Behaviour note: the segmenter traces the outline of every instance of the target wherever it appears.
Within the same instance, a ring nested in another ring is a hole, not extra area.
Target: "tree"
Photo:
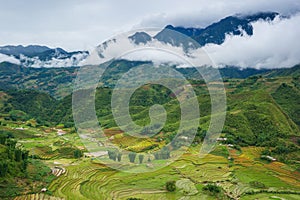
[[[155,159],[158,160],[160,159],[160,154],[157,152],[155,152],[154,155]]]
[[[170,192],[172,192],[176,190],[176,184],[175,183],[177,182],[173,181],[168,181],[166,184],[166,189]]]
[[[23,160],[21,167],[21,171],[24,173],[25,173],[28,165],[28,161],[27,160]]]
[[[17,142],[18,141],[12,140],[7,140],[6,142],[6,146],[8,146],[9,150],[14,150],[16,146]]]
[[[79,158],[83,156],[83,154],[81,150],[77,149],[75,150],[74,151],[74,156],[75,158]]]
[[[117,157],[117,152],[113,150],[108,150],[108,153],[109,159],[116,161]]]
[[[172,156],[170,156],[170,151],[168,147],[163,147],[159,152],[156,152],[155,151],[154,156],[156,160],[164,159],[168,159]]]
[[[141,164],[143,162],[144,156],[145,155],[141,154],[139,156],[139,163]]]
[[[18,162],[20,162],[22,159],[22,150],[20,149],[15,149],[14,154],[15,152],[15,156],[13,157],[15,157],[15,161]]]
[[[117,159],[120,163],[122,157],[122,153],[118,153],[117,158]]]
[[[8,170],[8,166],[7,162],[3,161],[1,162],[0,163],[0,177],[3,177],[7,174]]]
[[[131,163],[134,163],[136,157],[136,153],[134,152],[130,152],[128,155],[129,159]]]
[[[29,156],[29,151],[24,151],[23,149],[22,154],[22,160],[27,160]]]
[[[170,151],[168,147],[163,147],[161,151],[161,158],[164,159],[169,159],[170,157]]]
[[[266,155],[270,156],[271,155],[271,151],[268,149],[264,149],[261,153],[261,155]]]
[[[6,142],[7,137],[0,135],[0,144],[4,145]]]

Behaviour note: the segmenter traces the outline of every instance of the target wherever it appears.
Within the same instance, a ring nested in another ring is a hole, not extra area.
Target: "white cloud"
[[[247,67],[264,68],[275,68],[290,67],[300,63],[300,44],[299,40],[300,32],[300,13],[289,18],[277,19],[271,23],[264,21],[259,21],[252,24],[254,33],[253,36],[249,37],[233,36],[227,35],[225,42],[221,45],[209,45],[205,46],[205,49],[216,64],[221,65],[229,65],[238,66],[243,68]]]
[[[112,59],[116,59],[120,58],[125,59],[139,61],[152,61],[155,65],[166,64],[174,64],[182,67],[191,66],[195,66],[212,65],[212,63],[206,52],[202,49],[198,49],[193,52],[194,56],[186,52],[182,46],[173,46],[159,41],[155,39],[145,44],[139,43],[141,44],[137,45],[127,38],[132,35],[136,32],[134,31],[121,34],[116,36],[111,40],[105,43],[98,46],[97,51],[101,56],[95,60],[95,52],[91,52],[91,57],[87,59],[85,64],[90,64],[95,65],[106,62]],[[158,30],[155,29],[143,30],[151,35]],[[190,37],[185,36],[187,40]],[[181,33],[173,32],[179,34]]]
[[[259,21],[252,23],[253,29],[253,35],[249,37],[246,33],[242,36],[227,35],[224,43],[220,45],[213,44],[209,44],[204,47],[188,52],[189,58],[181,47],[177,47],[154,40],[145,45],[141,44],[138,46],[128,40],[128,36],[133,34],[133,32],[117,36],[116,42],[110,42],[107,48],[99,47],[105,58],[96,62],[103,62],[113,58],[125,58],[131,60],[135,60],[152,61],[157,64],[166,63],[176,64],[180,67],[184,67],[191,66],[185,60],[192,62],[195,66],[212,65],[214,62],[216,67],[231,66],[236,66],[242,68],[276,68],[291,67],[300,63],[300,44],[298,40],[300,33],[300,13],[287,18],[277,17],[273,22],[265,21]],[[145,32],[150,32],[144,29]]]
[[[22,65],[30,67],[38,68],[43,67],[49,68],[54,67],[67,67],[80,66],[84,61],[87,58],[88,54],[84,53],[78,53],[73,55],[69,58],[53,58],[49,60],[45,61],[41,60],[37,57],[35,57],[31,58],[23,55],[20,56],[20,59],[22,63]]]
[[[0,52],[0,63],[5,62],[9,62],[15,64],[20,64],[20,61],[12,56],[8,56],[4,54],[1,54]]]
[[[212,1],[206,0],[191,0],[189,1],[174,1],[174,3],[169,5],[170,9],[166,10],[162,12],[156,12],[148,14],[144,16],[140,23],[135,26],[138,27],[161,27],[170,24],[177,26],[192,27],[205,27],[227,16],[238,14],[249,14],[259,12],[267,12],[271,11],[280,13],[284,15],[290,15],[295,13],[300,10],[300,1],[296,0],[284,0],[286,1],[278,0],[242,0],[244,1],[237,0],[233,0],[229,1],[225,0],[216,0]]]

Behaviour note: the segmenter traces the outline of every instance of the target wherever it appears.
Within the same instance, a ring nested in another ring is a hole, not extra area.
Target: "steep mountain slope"
[[[48,94],[39,92],[34,90],[10,90],[5,92],[8,97],[6,101],[5,101],[1,110],[1,113],[6,113],[14,120],[28,120],[32,118],[40,122],[45,121],[51,121],[51,114],[55,107],[56,100]]]
[[[76,68],[35,68],[25,67],[5,62],[6,63],[0,63],[0,88],[3,89],[15,88],[20,89],[37,89],[48,93],[56,98],[60,98],[67,95],[71,93],[72,89],[72,82],[76,76]]]
[[[237,143],[247,145],[260,145],[264,146],[271,142],[275,142],[271,139],[285,137],[289,135],[299,135],[299,113],[300,109],[298,101],[299,95],[299,90],[295,88],[296,82],[291,85],[292,78],[264,80],[265,78],[254,77],[238,81],[229,79],[225,85],[227,90],[228,106],[228,115],[224,133],[232,136],[232,143]],[[8,114],[13,110],[19,110],[25,113],[27,119],[31,117],[36,118],[53,123],[72,123],[72,112],[71,107],[72,99],[71,94],[61,100],[56,100],[47,94],[34,91],[17,91],[11,90],[4,93],[2,103],[3,107],[1,111]],[[173,97],[171,92],[159,85],[147,85],[137,90],[131,98],[131,113],[133,118],[140,124],[144,124],[149,122],[148,113],[150,106],[156,104],[165,104],[169,113],[175,112],[169,116],[173,118],[164,129],[165,131],[170,130],[170,127],[176,127],[177,117],[179,107],[175,97]],[[111,128],[115,126],[111,110],[110,100],[112,92],[112,88],[98,88],[96,95],[96,108],[101,124],[107,128]],[[193,81],[194,89],[199,98],[201,115],[203,118],[203,128],[207,127],[209,122],[210,108],[210,100],[208,92],[206,88],[201,82]]]
[[[272,95],[273,97],[276,101],[298,126],[300,127],[300,92],[299,88],[295,87],[295,85],[293,86],[283,83],[278,88]],[[299,84],[299,78],[297,82],[295,80],[295,83]]]
[[[270,70],[270,72],[265,75],[268,77],[285,76],[289,76],[298,77],[300,76],[300,65],[297,65],[293,67],[288,69],[278,69]]]
[[[259,20],[267,20],[272,21],[279,14],[274,12],[268,13],[259,13],[251,15],[243,16],[230,16],[220,20],[220,21],[212,24],[205,28],[193,28],[175,27],[171,25],[166,26],[162,31],[157,34],[154,38],[160,41],[174,45],[178,46],[185,41],[176,34],[172,34],[172,30],[178,32],[190,37],[196,41],[202,46],[211,43],[219,45],[223,43],[227,34],[236,35],[243,35],[244,33],[248,35],[253,35],[253,26],[250,24]],[[183,45],[188,48],[186,41]]]

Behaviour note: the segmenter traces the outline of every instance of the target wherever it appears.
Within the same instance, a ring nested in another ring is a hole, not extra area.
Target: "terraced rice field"
[[[255,147],[248,147],[246,148],[242,148],[243,153],[239,155],[234,150],[230,150],[231,156],[234,160],[234,163],[236,167],[235,173],[239,180],[244,183],[248,183],[251,181],[258,181],[263,183],[267,186],[272,188],[273,187],[278,188],[295,190],[295,189],[300,187],[300,173],[296,171],[288,170],[287,165],[282,163],[278,162],[263,163],[258,161],[260,156],[261,148]]]
[[[57,166],[51,169],[53,176],[54,174],[57,178],[58,177],[66,172],[65,168],[61,167],[57,167]]]
[[[298,200],[300,199],[300,195],[292,194],[271,194],[261,193],[263,194],[259,194],[247,196],[241,198],[241,200],[251,200],[255,199],[264,200]]]
[[[57,179],[50,185],[49,190],[53,191],[53,195],[69,199],[126,199],[130,197],[139,197],[147,199],[179,199],[179,197],[192,197],[189,199],[199,199],[199,196],[203,195],[201,188],[205,180],[218,181],[221,175],[225,181],[230,174],[226,163],[226,159],[220,158],[216,164],[214,165],[212,160],[217,156],[209,155],[206,161],[202,161],[192,156],[185,155],[182,159],[169,166],[154,172],[138,174],[128,173],[122,172],[107,168],[108,167],[89,161],[91,160],[86,159],[76,165],[71,165],[67,167],[66,172]],[[165,183],[170,180],[174,180],[177,181],[178,189],[176,192],[170,193],[165,190]],[[220,166],[223,166],[216,171],[216,166]]]
[[[242,152],[226,147],[229,154],[233,159],[231,162],[223,153],[217,152],[200,159],[197,155],[197,148],[191,149],[180,157],[177,161],[164,168],[157,171],[146,173],[127,173],[115,170],[98,163],[98,161],[87,158],[77,160],[73,159],[59,159],[46,161],[48,165],[52,167],[52,173],[57,177],[47,188],[50,192],[51,196],[45,193],[25,195],[15,198],[18,200],[67,199],[86,200],[91,199],[95,200],[116,199],[125,200],[130,197],[146,199],[163,199],[171,200],[176,199],[185,200],[216,199],[216,197],[203,192],[202,187],[208,183],[214,183],[221,187],[226,196],[235,199],[272,199],[271,196],[276,196],[288,199],[300,199],[298,195],[276,194],[264,193],[253,195],[245,195],[246,192],[261,190],[250,185],[250,181],[257,181],[264,184],[268,189],[278,191],[297,191],[300,187],[299,182],[300,176],[298,172],[293,171],[286,165],[278,162],[266,163],[259,160],[261,148],[252,147],[242,148]],[[176,181],[177,190],[174,192],[168,192],[165,188],[166,182],[172,180]],[[134,164],[137,170],[141,170],[146,167],[146,161],[142,164]]]
[[[16,198],[13,199],[15,200],[65,200],[62,198],[57,197],[46,195],[48,194],[41,193],[37,193],[39,194],[30,194],[16,197]]]

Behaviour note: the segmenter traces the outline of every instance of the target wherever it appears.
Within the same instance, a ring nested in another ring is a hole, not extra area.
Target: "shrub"
[[[270,156],[271,155],[271,151],[268,149],[264,149],[261,153],[261,155],[266,155]]]
[[[81,150],[77,149],[75,150],[74,151],[74,158],[79,158],[83,156],[83,154]]]
[[[207,185],[203,187],[204,192],[205,191],[209,191],[211,193],[216,194],[221,192],[221,188],[218,186],[214,184],[207,184]]]
[[[168,181],[166,184],[166,189],[170,192],[172,192],[176,190],[176,186],[175,181]]]
[[[250,186],[257,188],[264,189],[262,188],[266,188],[265,184],[262,183],[257,181],[253,181],[249,182]]]

